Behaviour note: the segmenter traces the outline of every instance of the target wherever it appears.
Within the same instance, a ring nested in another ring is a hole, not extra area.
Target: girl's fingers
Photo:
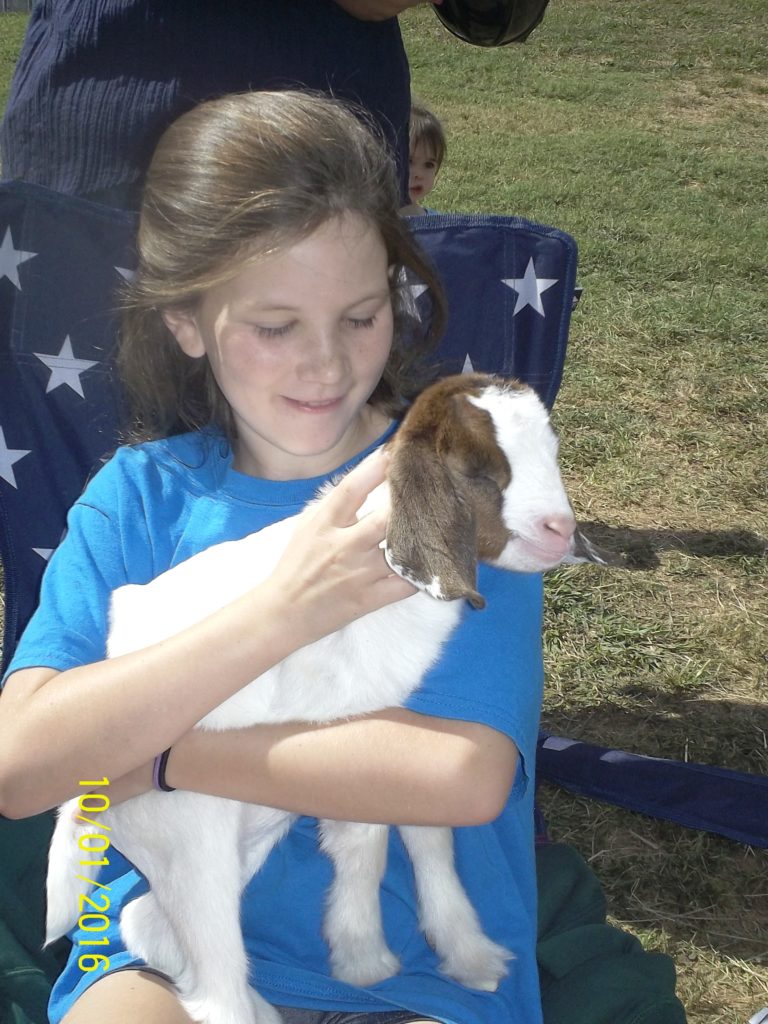
[[[388,457],[383,450],[379,449],[366,458],[359,465],[349,472],[331,492],[323,498],[320,505],[334,521],[347,525],[355,522],[357,513],[370,492],[385,480]]]
[[[380,582],[380,602],[382,605],[386,603],[393,603],[418,593],[418,589],[410,583],[393,573],[390,573],[387,577]]]
[[[353,523],[349,529],[354,531],[355,540],[363,547],[378,546],[385,540],[389,516],[389,507],[380,507],[365,516],[358,522]]]

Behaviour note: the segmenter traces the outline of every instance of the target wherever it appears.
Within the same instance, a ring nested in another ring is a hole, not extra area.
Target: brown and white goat
[[[459,621],[464,598],[480,609],[485,603],[475,584],[478,559],[514,571],[543,571],[565,560],[602,560],[581,544],[557,466],[557,444],[546,410],[530,387],[474,373],[445,379],[425,391],[412,407],[392,441],[388,480],[369,496],[360,514],[385,501],[391,505],[385,553],[390,566],[422,591],[411,599],[383,608],[298,651],[242,689],[199,722],[199,728],[221,730],[279,721],[323,722],[403,704],[440,655],[442,646]],[[106,812],[113,842],[146,877],[151,890],[125,907],[120,926],[127,948],[175,980],[189,1015],[208,1024],[279,1024],[279,1014],[248,986],[247,961],[239,926],[239,901],[244,887],[294,821],[294,814],[181,791],[144,794]],[[124,586],[113,594],[109,655],[114,656],[148,646],[198,622],[269,575],[295,529],[295,516],[238,541],[217,545],[166,572],[145,586]],[[387,827],[325,820],[320,823],[323,848],[333,860],[335,872],[325,924],[334,975],[353,984],[370,985],[398,971],[398,962],[385,943],[380,917],[379,886],[386,856]],[[413,826],[399,829],[415,868],[422,923],[448,974],[467,986],[496,989],[511,953],[485,936],[454,868],[451,829]],[[74,823],[74,800],[63,806],[51,846],[48,880],[48,942],[65,933],[74,923],[82,875],[78,839],[94,828]],[[211,864],[195,836],[215,835],[217,850],[232,854]],[[175,936],[187,935],[184,956]]]

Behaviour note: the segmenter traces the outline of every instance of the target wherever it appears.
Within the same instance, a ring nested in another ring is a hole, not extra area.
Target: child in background
[[[13,818],[34,815],[80,793],[81,780],[110,779],[104,791],[113,804],[153,788],[153,765],[161,751],[168,787],[281,808],[303,815],[246,886],[241,901],[241,926],[250,964],[250,984],[281,1011],[283,1024],[541,1024],[533,831],[533,775],[542,689],[542,579],[480,566],[478,584],[489,604],[481,614],[467,609],[441,657],[406,707],[337,722],[270,724],[218,733],[193,728],[203,716],[293,651],[386,603],[408,598],[413,588],[390,572],[379,547],[387,528],[383,512],[357,521],[355,511],[384,474],[383,457],[352,468],[391,437],[405,404],[420,386],[415,358],[429,350],[436,331],[413,340],[404,272],[424,282],[441,310],[440,287],[400,217],[394,167],[383,146],[342,103],[302,93],[251,92],[205,103],[181,117],[164,133],[149,169],[138,235],[139,267],[129,290],[121,340],[121,369],[135,408],[133,443],[118,449],[70,512],[67,534],[48,565],[37,611],[18,645],[0,702],[0,812]],[[516,954],[496,992],[474,990],[446,977],[420,929],[412,868],[395,829],[381,892],[386,939],[402,965],[398,974],[364,989],[333,979],[321,926],[332,867],[317,843],[317,817],[388,824],[449,825],[455,832],[457,868],[488,935]],[[297,512],[326,480],[351,469],[350,475],[308,512],[273,575],[246,595],[165,643],[106,660],[110,593],[126,583],[144,583],[210,545],[236,539]],[[120,910],[146,891],[146,881],[114,848],[97,883],[108,897],[98,949],[105,970],[80,968],[78,958],[93,942],[92,931],[74,931],[71,959],[52,991],[50,1024],[190,1024],[171,978],[137,959],[121,942]]]
[[[436,212],[423,206],[423,200],[434,188],[436,178],[444,161],[447,149],[447,144],[443,128],[438,118],[423,104],[417,102],[412,104],[409,133],[410,138],[409,187],[410,204],[401,210],[402,215],[421,215]]]

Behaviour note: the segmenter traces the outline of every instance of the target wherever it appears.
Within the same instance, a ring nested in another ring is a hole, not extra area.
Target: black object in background
[[[543,19],[548,0],[442,0],[441,4],[433,8],[440,21],[457,37],[471,44],[486,47],[497,47],[525,40]]]

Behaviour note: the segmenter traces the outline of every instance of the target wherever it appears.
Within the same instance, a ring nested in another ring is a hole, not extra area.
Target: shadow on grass
[[[621,526],[612,526],[599,522],[580,522],[579,526],[592,541],[608,550],[622,554],[626,568],[638,570],[652,569],[660,566],[659,552],[672,550],[707,558],[732,558],[737,557],[768,558],[768,538],[750,531],[737,529],[708,531],[700,530],[639,529]]]
[[[633,697],[634,708],[619,707],[613,700],[580,709],[560,709],[544,712],[544,727],[548,732],[580,741],[660,758],[709,764],[737,771],[768,775],[768,726],[765,703],[757,700],[709,698],[686,691],[673,694],[657,690],[650,686],[627,684],[622,694]]]

